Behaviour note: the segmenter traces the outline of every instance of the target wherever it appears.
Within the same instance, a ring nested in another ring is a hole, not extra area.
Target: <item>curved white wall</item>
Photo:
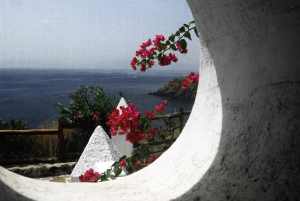
[[[61,184],[35,180],[19,176],[0,168],[0,200],[40,200],[44,201],[53,200],[89,200],[129,201],[164,200],[232,200],[299,200],[300,162],[299,154],[300,136],[299,75],[300,29],[299,10],[300,6],[297,0],[282,1],[276,0],[188,0],[202,37],[201,65],[200,72],[201,76],[196,101],[190,118],[180,137],[169,150],[150,166],[132,175],[110,182],[95,184]]]

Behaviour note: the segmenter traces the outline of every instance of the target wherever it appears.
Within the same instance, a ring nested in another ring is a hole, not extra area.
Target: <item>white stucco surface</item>
[[[119,151],[121,156],[127,155],[125,156],[130,157],[132,155],[133,149],[133,145],[125,139],[127,138],[125,137],[127,136],[118,134],[114,136],[111,136],[111,139],[112,141]],[[121,98],[116,108],[119,109],[123,106],[123,107],[127,107],[128,105],[125,99],[126,98],[121,97]]]
[[[300,162],[300,139],[299,135],[300,129],[300,87],[299,57],[300,47],[300,4],[298,0],[249,0],[188,0],[201,35],[200,80],[195,103],[188,121],[179,138],[162,156],[149,166],[134,174],[112,181],[95,184],[78,183],[64,184],[45,182],[19,176],[0,167],[0,201],[7,201],[61,201],[99,201],[162,201],[171,200],[216,201],[232,200],[254,201],[299,200]]]

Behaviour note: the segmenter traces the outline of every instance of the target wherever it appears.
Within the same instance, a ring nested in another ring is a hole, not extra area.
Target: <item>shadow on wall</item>
[[[224,5],[224,0],[218,0],[209,4],[204,0],[200,1],[190,0],[189,2],[196,16],[203,42],[207,45],[215,65],[222,95],[223,115],[223,125],[222,136],[218,154],[212,166],[201,180],[189,192],[175,200],[213,201],[236,200],[261,200],[265,201],[278,200],[298,200],[300,196],[300,157],[300,127],[300,103],[299,60],[294,53],[300,53],[299,27],[300,13],[291,8],[299,8],[299,2],[295,1],[284,2],[280,1],[261,1],[249,2],[236,0]],[[205,8],[200,11],[196,8]]]
[[[0,192],[2,192],[0,198],[0,200],[6,201],[10,200],[14,200],[31,201],[35,201],[33,200],[28,198],[18,193],[14,190],[10,188],[4,183],[1,180],[0,183]],[[3,170],[6,171],[8,170]],[[1,171],[2,173],[2,170]]]

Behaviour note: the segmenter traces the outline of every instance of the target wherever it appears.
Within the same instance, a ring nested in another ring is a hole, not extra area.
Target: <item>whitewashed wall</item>
[[[0,200],[39,200],[43,201],[76,200],[142,201],[175,200],[213,201],[236,200],[250,201],[255,200],[269,201],[274,200],[299,200],[300,163],[299,116],[299,63],[300,41],[299,0],[284,1],[274,0],[188,0],[202,37],[201,77],[196,100],[193,110],[188,122],[181,135],[171,148],[150,166],[132,175],[109,182],[97,184],[63,184],[43,182],[18,176],[0,167]]]

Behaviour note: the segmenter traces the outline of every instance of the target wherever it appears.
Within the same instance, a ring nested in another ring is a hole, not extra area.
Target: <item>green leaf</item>
[[[120,175],[122,171],[122,170],[119,166],[119,162],[118,165],[114,167],[114,173],[116,177]]]
[[[181,32],[179,31],[178,30],[175,34],[176,36],[180,36]]]
[[[184,37],[189,38],[187,39],[192,40],[190,32],[186,32],[184,35]]]
[[[127,157],[128,156],[124,155],[118,160],[120,161],[126,159]]]
[[[171,47],[171,50],[172,48],[175,52],[177,49],[175,44],[173,44],[169,47]]]
[[[194,30],[195,34],[199,39],[199,34],[197,28],[195,27]]]
[[[111,170],[109,169],[107,169],[105,173],[108,178],[112,177],[111,176]]]
[[[184,26],[188,29],[189,29],[189,25],[188,24],[184,24]]]
[[[162,57],[163,56],[162,53],[159,53],[158,55],[158,59],[159,61]]]
[[[178,30],[182,33],[185,32],[185,27],[183,26]]]
[[[181,47],[184,49],[188,48],[187,47],[187,43],[185,39],[181,39],[179,42]]]
[[[195,22],[195,20],[193,20],[188,23],[190,24],[194,24]]]
[[[169,38],[170,41],[173,42],[175,41],[175,35],[173,33]]]
[[[108,177],[106,173],[104,173],[100,176],[100,180],[103,181],[108,181]]]

